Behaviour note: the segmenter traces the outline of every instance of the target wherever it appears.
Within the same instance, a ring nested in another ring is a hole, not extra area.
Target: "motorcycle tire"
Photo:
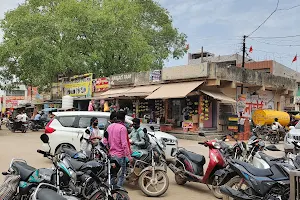
[[[220,190],[220,186],[218,186],[216,181],[215,179],[212,183],[212,188],[211,189],[215,197],[219,199],[222,199],[223,195]]]
[[[276,142],[276,136],[272,135],[271,134],[268,138],[268,139],[271,144],[275,144]]]
[[[160,170],[156,170],[155,172],[155,176],[157,177],[152,177],[152,171],[150,170],[146,170],[148,171],[144,171],[140,176],[138,180],[138,184],[143,193],[149,197],[158,197],[164,194],[167,190],[169,186],[169,180],[167,175],[166,172]],[[165,184],[159,184],[159,185],[163,185],[162,188],[157,190],[157,187],[157,186],[159,182]],[[152,180],[154,179],[156,183],[153,184],[149,182]],[[149,187],[152,186],[153,190],[155,190],[157,191],[151,191]],[[153,187],[154,184],[156,187]]]
[[[182,185],[186,184],[187,180],[187,179],[183,177],[185,176],[180,174],[180,173],[176,173],[178,174],[175,174],[175,180],[178,185]],[[179,169],[183,171],[183,167],[178,167]]]
[[[113,193],[112,191],[112,196],[114,200],[130,200],[130,198],[127,192],[123,191],[114,191]]]
[[[234,186],[239,184],[241,180],[241,177],[237,176],[234,177],[228,181],[225,185],[230,187],[231,188],[235,187]],[[223,200],[233,200],[235,199],[231,197],[226,195],[223,195]]]

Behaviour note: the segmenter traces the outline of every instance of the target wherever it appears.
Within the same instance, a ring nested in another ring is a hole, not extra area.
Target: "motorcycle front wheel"
[[[140,176],[138,180],[138,184],[140,188],[144,194],[150,197],[157,197],[163,195],[167,190],[169,186],[169,180],[167,175],[166,172],[158,170],[155,171],[154,176],[153,175],[151,170],[147,170],[149,171],[144,171]]]
[[[226,185],[230,187],[235,190],[245,190],[249,187],[248,186],[244,184],[240,185],[241,179],[241,177],[237,176],[234,177],[229,181],[224,185]],[[235,199],[229,196],[223,195],[223,200],[233,200]]]

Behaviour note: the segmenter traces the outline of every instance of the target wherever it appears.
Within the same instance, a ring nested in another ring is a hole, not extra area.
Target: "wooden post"
[[[200,95],[199,98],[198,110],[199,120],[199,131],[200,131],[202,130],[204,125],[203,122],[204,114],[202,108],[203,99],[203,95]]]

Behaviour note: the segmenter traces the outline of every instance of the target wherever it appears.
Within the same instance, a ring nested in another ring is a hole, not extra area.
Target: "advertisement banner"
[[[161,81],[161,70],[154,70],[150,72],[150,76],[149,79],[150,77],[150,82],[156,82]]]
[[[65,95],[69,95],[75,97],[83,97],[88,98],[92,97],[92,86],[93,82],[92,77],[93,79],[93,74],[91,73],[88,74],[80,75],[72,77],[71,77],[69,82],[64,83],[64,93]]]
[[[107,91],[110,87],[110,85],[109,78],[105,77],[101,78],[98,78],[93,81],[93,92],[97,93],[98,92],[102,92]]]
[[[14,108],[18,107],[18,105],[22,102],[24,102],[25,98],[25,96],[6,96],[5,100],[6,99],[5,107],[8,108]]]
[[[41,103],[43,102],[43,95],[40,95],[38,92],[38,88],[36,87],[32,87],[31,89],[30,85],[27,90],[27,100],[31,102],[32,103],[36,103],[34,104]]]
[[[122,74],[114,75],[110,76],[110,84],[113,85],[129,85],[134,83],[135,74],[133,73],[125,73],[127,74]]]

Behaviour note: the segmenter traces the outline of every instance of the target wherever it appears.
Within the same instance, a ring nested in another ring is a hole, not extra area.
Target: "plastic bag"
[[[18,186],[20,181],[20,176],[18,175],[6,175],[5,178],[4,182],[0,185],[0,199],[3,200],[11,200],[17,191]]]

